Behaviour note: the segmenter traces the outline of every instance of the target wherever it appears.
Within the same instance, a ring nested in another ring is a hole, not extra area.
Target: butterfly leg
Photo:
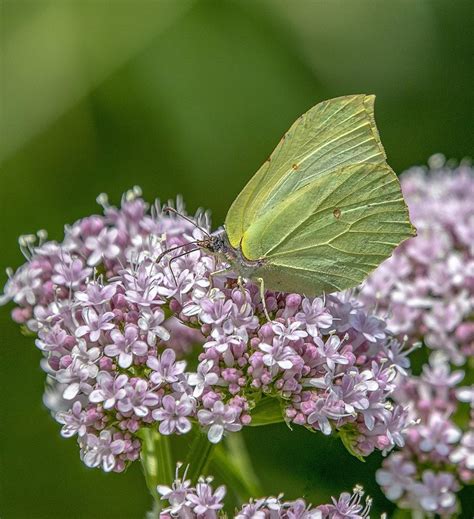
[[[231,270],[230,268],[224,268],[210,273],[210,276],[211,280],[214,276],[218,276],[232,271]]]
[[[259,283],[260,289],[260,294],[263,307],[264,313],[268,321],[272,320],[270,317],[266,303],[265,294],[265,290],[264,279],[260,277],[255,279]]]
[[[245,289],[245,281],[243,277],[239,275],[237,279],[237,283],[243,297],[246,298],[247,296]]]

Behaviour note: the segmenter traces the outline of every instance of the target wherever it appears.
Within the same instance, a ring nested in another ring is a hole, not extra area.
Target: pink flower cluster
[[[474,387],[459,387],[461,383],[470,380],[468,359],[472,359],[474,351],[474,169],[467,163],[455,166],[446,162],[442,155],[434,155],[429,162],[429,168],[417,167],[410,169],[401,176],[402,189],[408,204],[411,218],[418,230],[418,236],[402,244],[366,281],[359,296],[366,305],[376,307],[379,314],[386,319],[388,328],[395,334],[411,342],[420,341],[434,351],[420,376],[403,379],[395,394],[395,400],[407,409],[413,424],[406,430],[406,445],[401,451],[393,453],[386,459],[377,474],[377,480],[389,498],[403,507],[418,510],[425,514],[437,514],[443,517],[451,517],[459,507],[455,493],[464,485],[474,483],[474,414],[465,403],[474,404]],[[452,371],[450,363],[464,368]]]
[[[400,451],[392,453],[383,461],[383,468],[376,473],[377,480],[390,500],[395,501],[402,507],[421,511],[426,514],[437,514],[443,517],[450,517],[459,509],[456,494],[463,484],[474,484],[474,393],[473,388],[459,386],[465,374],[462,370],[452,372],[444,355],[439,352],[432,354],[429,364],[424,366],[421,376],[405,379],[396,392],[396,399],[409,409],[409,414],[415,423],[408,429],[405,447]],[[471,402],[471,420],[464,429],[455,424],[454,415],[462,413],[465,402]]]
[[[418,232],[418,236],[403,243],[365,282],[360,297],[368,305],[377,306],[380,314],[385,316],[390,330],[400,336],[406,335],[412,340],[422,340],[430,348],[444,351],[455,365],[462,365],[468,357],[474,354],[474,169],[467,162],[455,167],[446,164],[443,155],[434,155],[429,162],[430,169],[415,166],[401,176],[402,190],[408,205],[411,219]]]
[[[296,294],[266,293],[266,304],[274,320],[266,321],[257,287],[251,284],[241,289],[233,278],[211,275],[224,265],[191,244],[202,234],[189,220],[164,214],[158,201],[149,211],[137,188],[124,195],[120,209],[109,205],[104,194],[99,197],[105,214],[86,217],[66,228],[63,242],[45,241],[43,232],[37,244],[33,236],[21,237],[20,245],[29,262],[10,274],[2,301],[14,300],[13,319],[37,335],[36,346],[44,353],[43,367],[49,379],[45,401],[52,409],[65,437],[77,435],[83,461],[89,466],[118,471],[140,455],[140,441],[136,433],[143,427],[157,427],[161,435],[186,434],[195,423],[205,430],[210,441],[217,444],[226,433],[239,430],[246,425],[264,423],[267,404],[273,401],[281,419],[327,434],[338,430],[345,444],[356,454],[367,455],[375,449],[390,450],[395,444],[402,445],[407,415],[401,406],[390,402],[397,374],[409,366],[400,344],[387,331],[384,321],[367,312],[349,294],[311,299]],[[209,230],[209,216],[201,211],[193,218],[197,225]],[[198,366],[191,370],[187,362],[198,357]],[[185,213],[180,200],[176,210]]]
[[[351,494],[344,492],[337,498],[332,497],[332,503],[314,507],[306,503],[304,499],[298,499],[294,501],[283,501],[283,495],[252,500],[234,513],[234,519],[336,519],[344,518],[351,519],[364,519],[369,517],[371,506],[370,497],[363,501],[364,492],[361,487],[356,486]],[[226,488],[221,486],[214,490],[211,484],[214,479],[201,477],[196,485],[192,486],[191,481],[186,479],[186,471],[181,479],[177,473],[181,465],[178,464],[175,480],[170,487],[161,485],[156,487],[164,502],[164,508],[160,515],[160,519],[182,518],[187,519],[216,519],[220,517],[227,517],[222,510],[224,506],[223,500],[226,493]]]

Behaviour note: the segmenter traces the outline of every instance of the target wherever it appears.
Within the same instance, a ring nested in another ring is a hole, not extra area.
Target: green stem
[[[174,469],[170,446],[170,437],[159,434],[156,430],[149,428],[144,428],[139,431],[138,436],[142,439],[141,460],[147,486],[157,505],[160,505],[161,500],[156,488],[158,484],[171,485],[173,478]]]
[[[186,460],[185,465],[189,466],[188,477],[194,484],[198,479],[202,475],[214,450],[215,445],[208,440],[207,435],[202,433],[198,428],[195,432],[195,437],[192,443]]]
[[[242,433],[234,433],[228,435],[225,440],[229,453],[229,459],[241,475],[245,482],[252,496],[255,497],[261,496],[263,492],[261,488],[260,482],[252,464],[250,456]]]
[[[213,462],[213,472],[220,477],[233,492],[240,501],[248,501],[251,497],[255,498],[263,494],[260,484],[251,464],[250,459],[245,444],[241,435],[234,433],[228,436],[225,441],[227,449],[220,443],[214,453]]]

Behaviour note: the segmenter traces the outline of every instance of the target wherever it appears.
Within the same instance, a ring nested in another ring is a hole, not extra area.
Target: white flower
[[[168,330],[161,325],[165,319],[163,309],[159,308],[152,312],[148,309],[143,309],[138,320],[138,325],[141,330],[147,333],[147,342],[149,346],[154,346],[157,341],[157,337],[163,341],[169,340],[170,334]]]
[[[279,368],[284,369],[291,369],[293,365],[292,357],[294,353],[293,349],[289,346],[285,346],[283,342],[277,338],[274,338],[273,345],[262,343],[259,344],[260,350],[264,352],[263,359],[264,364],[274,370]]]
[[[100,263],[103,258],[110,259],[114,259],[119,255],[121,250],[119,246],[115,243],[118,235],[118,229],[110,229],[104,228],[99,234],[98,236],[91,236],[86,239],[85,245],[91,252],[87,262],[89,266],[94,266]]]
[[[210,370],[214,367],[214,362],[211,360],[205,360],[199,364],[198,369],[196,373],[190,373],[188,377],[188,382],[191,386],[195,386],[193,394],[194,397],[198,397],[202,395],[203,392],[206,387],[217,383],[218,379],[218,375]]]
[[[221,440],[225,430],[233,432],[238,431],[243,427],[237,421],[241,411],[240,409],[229,405],[225,405],[220,400],[214,403],[212,410],[203,409],[199,410],[197,415],[200,423],[205,426],[209,426],[208,433],[208,438],[211,443],[217,443]]]

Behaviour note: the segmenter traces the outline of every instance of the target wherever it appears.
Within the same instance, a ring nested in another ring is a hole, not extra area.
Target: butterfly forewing
[[[312,108],[295,122],[282,139],[272,154],[241,192],[229,210],[226,220],[226,229],[232,246],[238,247],[245,232],[262,216],[297,190],[318,178],[351,164],[366,163],[385,164],[385,153],[376,128],[373,114],[374,96],[355,95],[338,98],[323,102]]]

